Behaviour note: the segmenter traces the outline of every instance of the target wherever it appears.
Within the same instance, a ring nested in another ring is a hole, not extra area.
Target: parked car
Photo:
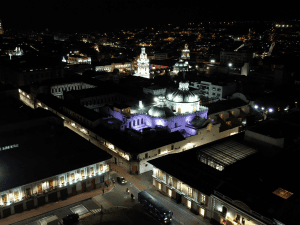
[[[72,225],[76,223],[79,219],[79,215],[77,213],[75,214],[70,214],[64,217],[63,220],[63,224],[66,225]]]
[[[121,184],[126,184],[127,182],[125,178],[123,177],[117,177],[117,181]]]

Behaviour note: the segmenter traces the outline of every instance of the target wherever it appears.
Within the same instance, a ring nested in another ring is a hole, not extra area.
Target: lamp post
[[[232,63],[230,63],[232,62],[228,63],[228,76],[229,74],[230,67],[232,67]]]

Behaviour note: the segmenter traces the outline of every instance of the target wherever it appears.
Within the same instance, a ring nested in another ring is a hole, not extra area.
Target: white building
[[[201,81],[200,83],[198,82],[192,82],[191,81],[190,86],[196,89],[199,89],[199,94],[205,97],[210,98],[225,99],[226,97],[235,93],[236,87],[236,83],[232,82],[232,83],[219,82],[215,82]]]
[[[105,187],[105,181],[110,180],[110,168],[109,163],[112,157],[107,153],[103,151],[99,151],[98,147],[78,135],[64,126],[63,120],[56,116],[46,118],[38,119],[32,123],[22,123],[17,126],[14,124],[6,124],[7,128],[4,132],[7,138],[2,138],[0,150],[1,167],[0,186],[0,218],[3,218],[53,202],[66,199],[68,197],[98,188]],[[35,142],[26,141],[35,139]]]
[[[145,51],[145,47],[142,47],[141,49],[141,53],[139,59],[137,61],[137,66],[138,68],[134,75],[134,76],[138,76],[150,79],[149,64],[149,60]]]

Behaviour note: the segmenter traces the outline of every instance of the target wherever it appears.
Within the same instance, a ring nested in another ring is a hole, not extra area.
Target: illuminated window
[[[91,167],[90,170],[90,174],[93,175],[94,175],[94,167]]]
[[[201,209],[200,207],[199,214],[204,217],[205,211],[202,207]]]
[[[190,208],[191,208],[191,201],[187,200],[187,207]]]
[[[103,171],[103,164],[100,164],[100,169],[99,167],[100,171]]]
[[[173,180],[171,176],[169,176],[169,180],[168,183],[171,187],[173,184]]]
[[[188,196],[191,197],[192,197],[192,188],[188,187]]]
[[[288,191],[281,188],[279,188],[272,193],[282,198],[287,199],[294,194],[290,192],[288,192]]]
[[[206,196],[202,194],[201,195],[201,203],[204,204],[205,204],[206,198]]]

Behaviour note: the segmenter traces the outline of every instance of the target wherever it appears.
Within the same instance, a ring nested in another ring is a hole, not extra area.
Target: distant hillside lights
[[[3,146],[5,147],[0,147],[0,151],[5,150],[6,150],[19,147],[19,144],[13,144],[15,145]]]

